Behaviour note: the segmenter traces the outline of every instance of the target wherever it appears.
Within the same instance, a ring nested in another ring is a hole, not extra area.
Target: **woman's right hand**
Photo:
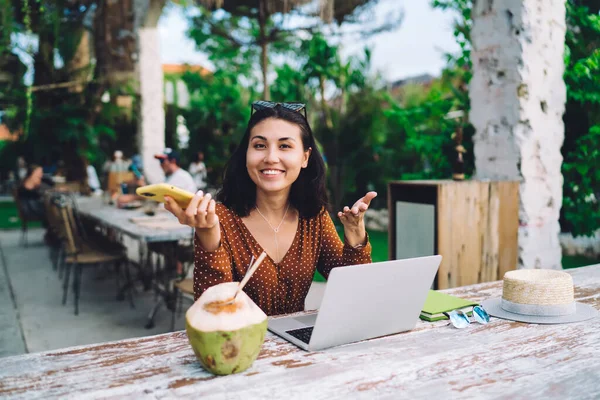
[[[210,193],[205,194],[201,191],[198,191],[185,209],[181,208],[172,198],[165,196],[165,208],[175,216],[181,224],[189,226],[199,231],[210,230],[218,226],[219,220],[215,211],[216,207],[216,203]]]

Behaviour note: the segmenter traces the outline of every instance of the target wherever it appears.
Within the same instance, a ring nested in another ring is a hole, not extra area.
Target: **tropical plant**
[[[127,30],[132,30],[133,19],[120,18],[120,14],[131,15],[133,11],[122,13],[123,8],[116,3],[88,0],[70,1],[42,0],[16,1],[0,0],[0,20],[4,21],[9,14],[11,23],[0,25],[0,66],[24,40],[7,42],[6,38],[17,33],[22,40],[28,33],[36,37],[38,44],[36,49],[30,47],[17,49],[33,59],[33,86],[24,86],[22,73],[13,74],[18,77],[18,89],[6,103],[0,98],[0,107],[8,112],[12,125],[23,133],[21,141],[3,150],[3,167],[8,169],[16,152],[24,155],[29,162],[50,162],[63,158],[69,179],[82,180],[86,174],[83,166],[87,161],[101,163],[104,154],[100,149],[107,150],[112,141],[118,140],[122,143],[133,143],[136,135],[135,116],[131,109],[117,106],[117,99],[121,96],[134,96],[130,80],[134,69],[133,56],[127,49],[133,49],[134,36],[125,34]],[[102,96],[110,93],[110,100],[106,102],[101,101]],[[120,34],[112,35],[117,24]]]
[[[328,168],[328,178],[332,207],[337,210],[346,202],[355,201],[351,197],[362,196],[369,187],[380,187],[379,181],[373,173],[377,168],[377,148],[384,143],[386,135],[384,117],[381,105],[384,101],[382,86],[376,77],[369,79],[371,54],[367,48],[361,56],[352,56],[342,63],[338,47],[329,43],[323,35],[317,34],[302,44],[303,54],[301,69],[305,75],[305,84],[319,94],[320,116],[316,121],[314,128],[316,137],[322,145]],[[330,100],[326,99],[326,90],[334,92]]]
[[[367,13],[377,1],[371,0],[329,0],[320,2],[321,8],[315,11],[308,4],[311,0],[237,0],[233,1],[199,0],[205,6],[200,9],[200,14],[192,18],[193,25],[189,35],[196,41],[198,48],[213,56],[217,54],[216,49],[225,50],[230,60],[237,55],[239,65],[245,65],[250,68],[243,72],[260,71],[260,79],[263,89],[263,98],[267,100],[271,99],[269,75],[270,69],[269,60],[273,60],[277,54],[293,56],[293,51],[297,49],[298,39],[296,33],[301,31],[311,35],[323,29],[320,17],[329,22],[334,21],[341,25],[344,21],[351,23],[362,23],[360,35],[367,36],[398,27],[402,19],[402,13],[382,24],[370,26],[368,20],[360,19],[360,14]],[[303,24],[289,24],[286,15],[295,15],[301,21],[307,21]],[[251,74],[244,74],[248,79]]]
[[[577,151],[569,152],[569,158],[564,161],[563,172],[565,176],[564,199],[563,204],[565,216],[572,228],[573,234],[578,235],[594,235],[600,227],[600,168],[594,167],[600,165],[600,125],[594,125],[587,134],[576,140]]]
[[[599,1],[567,1],[567,27],[565,57],[565,72],[564,77],[567,88],[567,101],[565,117],[565,139],[562,150],[564,158],[563,168],[564,182],[563,193],[562,226],[576,235],[594,235],[600,227],[600,170],[594,166],[600,165],[600,7]]]
[[[271,86],[271,96],[273,101],[286,102],[301,102],[307,104],[311,111],[315,109],[315,92],[313,88],[306,84],[306,77],[300,62],[296,62],[294,66],[289,62],[281,66],[275,68],[276,77]]]
[[[333,128],[333,124],[330,107],[327,103],[326,89],[328,83],[337,84],[336,79],[342,73],[342,67],[338,47],[330,44],[320,32],[316,32],[309,40],[303,41],[301,48],[304,56],[304,62],[301,64],[305,79],[305,83],[314,88],[319,92],[321,109],[324,114],[326,127],[330,130]]]
[[[183,75],[183,79],[186,84],[191,95],[189,108],[180,111],[186,120],[186,124],[190,132],[190,139],[188,157],[201,149],[205,154],[207,167],[210,169],[209,180],[213,185],[219,185],[224,167],[235,146],[239,142],[250,114],[249,99],[254,95],[238,82],[238,70],[221,69],[204,76],[194,73],[188,72]]]

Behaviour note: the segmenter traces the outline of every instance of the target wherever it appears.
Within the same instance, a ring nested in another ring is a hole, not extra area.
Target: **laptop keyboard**
[[[313,330],[314,327],[309,327],[292,330],[286,331],[286,333],[287,333],[303,342],[307,344],[309,344],[309,343]]]

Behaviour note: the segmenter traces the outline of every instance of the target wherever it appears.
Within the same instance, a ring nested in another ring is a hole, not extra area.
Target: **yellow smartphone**
[[[165,199],[164,196],[168,196],[175,200],[180,207],[185,208],[187,207],[194,195],[194,194],[174,186],[164,183],[154,184],[136,188],[136,194],[145,198],[159,202],[165,203]]]

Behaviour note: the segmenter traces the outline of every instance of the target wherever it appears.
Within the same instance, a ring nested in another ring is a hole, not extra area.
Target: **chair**
[[[56,190],[65,192],[78,193],[85,191],[85,185],[84,185],[80,182],[75,181],[71,181],[69,182],[64,182],[56,183],[54,187],[55,189]]]
[[[15,184],[11,190],[14,201],[17,208],[19,218],[21,222],[21,230],[22,232],[20,242],[24,247],[28,246],[27,236],[28,230],[28,224],[31,222],[43,222],[40,218],[29,216],[24,208],[19,196],[18,190],[20,185]]]
[[[146,325],[146,329],[152,329],[155,325],[154,320],[157,313],[163,304],[172,312],[172,319],[171,323],[173,331],[175,322],[175,314],[177,307],[177,302],[182,303],[179,297],[177,285],[186,280],[188,273],[193,265],[194,256],[193,237],[189,240],[183,240],[176,242],[167,242],[153,243],[148,246],[148,251],[157,255],[157,261],[152,263],[152,284],[155,294],[155,302],[153,307],[148,316]],[[174,267],[177,263],[181,263],[183,269],[182,274],[177,274]],[[191,290],[193,302],[193,287]]]
[[[174,283],[174,290],[175,303],[172,312],[171,327],[171,331],[175,331],[175,327],[176,313],[179,318],[182,313],[182,302],[184,297],[189,300],[193,303],[194,299],[193,278],[188,278]]]
[[[62,304],[66,304],[70,279],[71,270],[74,269],[73,287],[74,295],[75,315],[79,314],[79,300],[81,289],[81,279],[84,266],[97,265],[108,263],[115,264],[117,287],[120,287],[120,275],[122,263],[125,263],[125,273],[128,283],[132,282],[125,252],[121,251],[109,251],[97,248],[84,241],[81,236],[80,228],[77,223],[74,213],[73,200],[66,195],[62,199],[62,204],[59,204],[59,209],[65,241],[65,274],[63,282],[63,297]],[[132,292],[130,288],[129,293],[129,299],[131,307],[134,307]]]
[[[172,332],[175,328],[175,324],[176,314],[181,317],[182,311],[182,304],[183,298],[190,300],[193,304],[194,300],[193,280],[190,276],[190,271],[193,271],[194,265],[194,251],[193,238],[190,243],[186,244],[181,243],[177,250],[177,258],[183,265],[183,273],[184,279],[173,280],[172,282],[173,294],[172,292],[173,303],[171,309],[172,313],[171,328]]]
[[[64,230],[61,229],[62,223],[60,212],[56,204],[60,199],[61,194],[53,191],[47,191],[44,195],[44,205],[48,223],[48,236],[55,239],[48,242],[50,249],[50,253],[53,265],[53,269],[59,271],[59,278],[62,278],[62,264],[64,260],[64,250],[66,238],[64,235]]]
[[[174,308],[175,298],[173,292],[173,283],[177,278],[175,272],[175,268],[177,257],[177,241],[149,243],[147,249],[150,254],[156,254],[156,261],[150,261],[150,265],[152,270],[150,281],[150,287],[154,290],[155,298],[154,304],[148,315],[145,329],[152,329],[155,325],[154,319],[157,313],[163,304],[166,304],[168,309],[173,310]],[[153,258],[150,255],[149,259]]]

